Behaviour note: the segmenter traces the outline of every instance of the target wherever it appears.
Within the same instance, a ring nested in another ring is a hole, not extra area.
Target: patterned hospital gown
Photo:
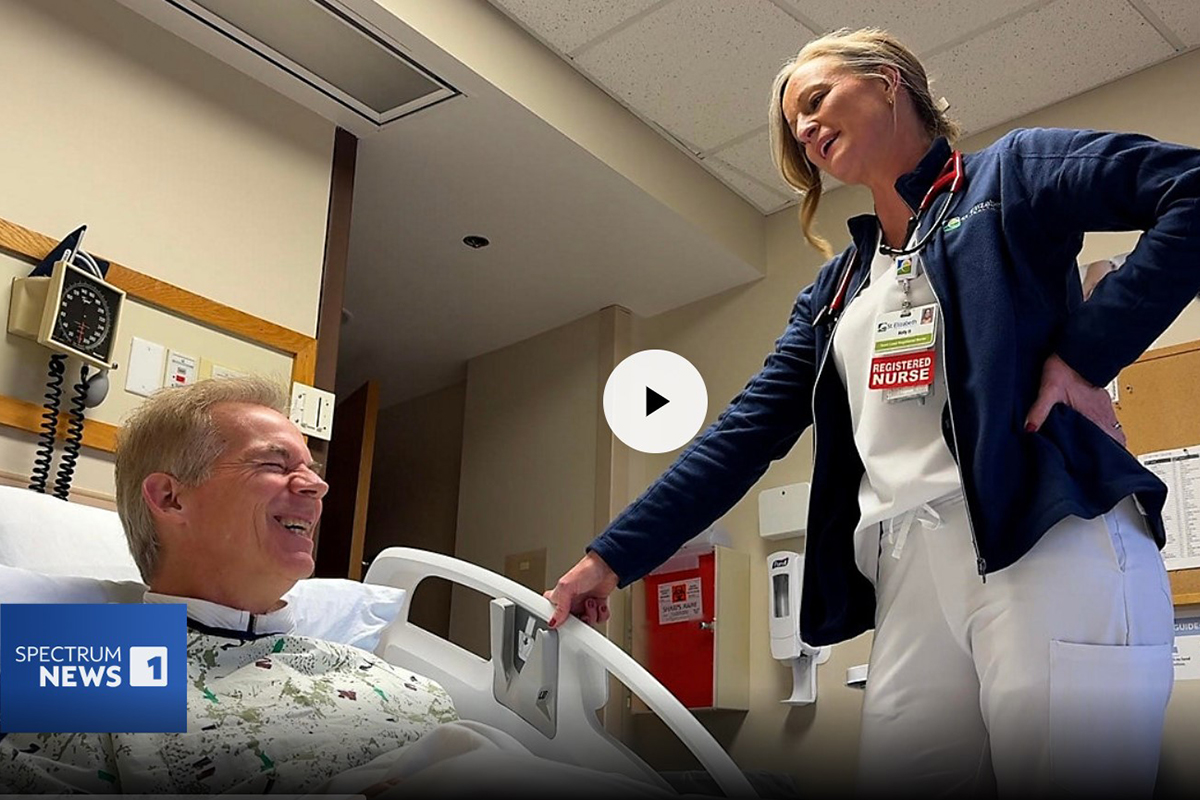
[[[249,642],[189,630],[186,734],[9,734],[0,740],[0,791],[31,793],[82,791],[100,793],[298,793],[312,790],[333,776],[411,742],[438,725],[458,718],[449,695],[436,682],[404,671],[361,649],[291,634],[272,634]]]

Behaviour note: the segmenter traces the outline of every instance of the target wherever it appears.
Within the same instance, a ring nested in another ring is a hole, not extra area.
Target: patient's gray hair
[[[226,445],[212,412],[215,406],[226,403],[242,403],[267,407],[286,415],[286,394],[281,386],[264,378],[251,376],[205,380],[186,387],[160,390],[134,410],[119,434],[115,467],[116,499],[118,513],[126,534],[130,550],[144,581],[149,584],[156,568],[159,545],[153,519],[142,495],[142,485],[146,477],[157,472],[170,474],[187,486],[194,486],[204,481]]]

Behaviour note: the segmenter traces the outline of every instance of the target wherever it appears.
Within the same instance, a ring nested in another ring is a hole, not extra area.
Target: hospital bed
[[[641,698],[688,747],[726,796],[755,797],[747,778],[692,714],[636,661],[594,629],[573,617],[556,631],[547,627],[553,606],[538,593],[476,565],[436,553],[396,547],[385,550],[371,563],[363,585],[348,581],[303,580],[288,597],[297,615],[297,632],[365,647],[392,663],[438,681],[452,697],[460,716],[503,730],[537,756],[560,763],[629,776],[669,792],[668,782],[604,729],[596,713],[608,700],[610,674]],[[0,602],[138,602],[143,590],[115,512],[65,502],[22,489],[0,486]],[[408,621],[408,613],[417,584],[428,578],[442,578],[490,597],[490,659],[481,657]]]

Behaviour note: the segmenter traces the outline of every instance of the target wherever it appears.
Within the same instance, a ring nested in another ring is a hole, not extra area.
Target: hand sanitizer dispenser
[[[781,702],[791,705],[805,705],[815,702],[817,685],[817,665],[829,660],[830,647],[813,648],[800,639],[799,621],[804,556],[791,551],[779,551],[768,555],[769,617],[771,657],[791,664],[793,672],[793,690],[791,696]]]

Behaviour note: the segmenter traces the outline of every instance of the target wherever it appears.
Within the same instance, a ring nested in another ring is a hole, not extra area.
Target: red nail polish
[[[1031,433],[1036,431],[1036,426],[1031,422],[1026,424],[1025,431]]]

